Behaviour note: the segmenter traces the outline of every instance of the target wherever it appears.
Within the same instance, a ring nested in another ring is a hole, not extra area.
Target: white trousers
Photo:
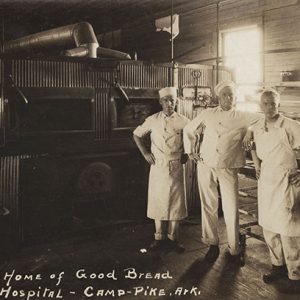
[[[202,237],[204,242],[210,245],[219,245],[218,228],[218,192],[217,188],[219,183],[221,194],[223,210],[227,233],[229,251],[232,255],[236,255],[240,253],[239,240],[239,222],[238,205],[239,201],[238,196],[238,182],[237,169],[233,168],[220,169],[208,167],[204,162],[200,161],[197,165],[199,194],[201,201],[202,223]]]
[[[265,240],[270,252],[271,263],[276,266],[286,265],[288,270],[288,275],[291,280],[300,280],[300,237],[290,237],[281,235],[277,233],[272,232],[263,228],[263,232]]]
[[[167,237],[172,240],[176,240],[178,239],[179,225],[179,221],[167,221],[155,220],[155,231],[156,229],[154,236],[156,240],[163,240],[167,238]]]

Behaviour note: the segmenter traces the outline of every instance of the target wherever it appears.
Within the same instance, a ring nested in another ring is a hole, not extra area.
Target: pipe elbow
[[[92,26],[90,23],[86,22],[81,22],[76,24],[75,24],[73,28],[73,36],[77,47],[86,44],[93,44],[93,43],[98,45],[98,42]]]

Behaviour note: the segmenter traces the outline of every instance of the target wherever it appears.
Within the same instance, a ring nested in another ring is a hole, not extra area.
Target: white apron
[[[148,201],[148,205],[147,216],[152,219],[161,220],[179,220],[184,219],[187,215],[187,211],[184,188],[184,178],[183,176],[184,168],[180,161],[180,157],[177,158],[165,156],[163,159],[156,158],[155,165],[151,165],[149,178]]]
[[[290,145],[286,132],[284,128],[275,128],[269,132],[262,132],[255,137],[256,147],[258,157],[262,160],[261,171],[260,177],[258,181],[258,206],[259,224],[267,230],[287,236],[300,236],[300,187],[289,184],[288,179],[289,175],[297,169],[297,164],[296,157]]]

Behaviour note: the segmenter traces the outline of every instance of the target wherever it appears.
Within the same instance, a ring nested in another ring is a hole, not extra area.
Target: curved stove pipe
[[[52,49],[62,49],[71,48],[75,46],[80,47],[86,49],[86,56],[94,58],[98,57],[97,56],[97,49],[99,45],[93,29],[91,25],[87,22],[81,22],[74,24],[65,26],[41,32],[10,41],[4,42],[4,52],[7,53],[34,52],[41,52],[46,51]]]

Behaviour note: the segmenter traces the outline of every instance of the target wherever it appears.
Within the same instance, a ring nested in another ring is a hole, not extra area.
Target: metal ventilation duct
[[[131,58],[131,56],[127,53],[126,53],[111,49],[108,48],[98,47],[97,52],[98,56],[104,56],[113,58],[123,60],[130,60]]]
[[[103,57],[115,59],[124,60],[130,60],[131,58],[129,54],[108,48],[98,47],[96,51],[98,57]],[[78,48],[69,49],[65,51],[62,52],[62,55],[69,56],[83,57],[87,56],[88,51],[89,51],[87,47],[76,47]]]
[[[98,42],[92,27],[88,22],[83,22],[61,27],[41,32],[20,38],[15,40],[9,41],[4,44],[4,53],[14,53],[27,52],[31,53],[40,52],[46,52],[52,49],[64,49],[73,48],[74,46],[86,49],[86,56],[96,58],[97,54]]]

